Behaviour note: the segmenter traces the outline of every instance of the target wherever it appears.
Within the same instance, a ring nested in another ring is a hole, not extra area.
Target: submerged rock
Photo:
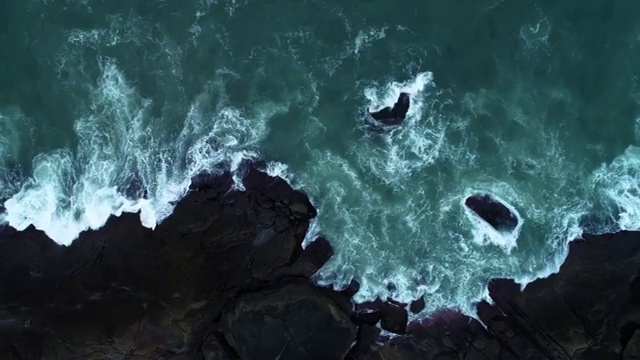
[[[465,202],[466,206],[489,224],[495,229],[499,231],[511,232],[518,226],[518,218],[504,204],[487,194],[477,194],[467,198]]]
[[[398,125],[402,123],[405,119],[409,109],[410,105],[410,97],[408,93],[402,92],[399,96],[395,104],[391,107],[388,106],[380,110],[372,112],[369,112],[370,116],[377,121],[385,125]]]
[[[148,197],[148,192],[143,178],[140,173],[135,172],[130,178],[127,184],[118,190],[120,190],[123,193],[125,197],[132,200],[147,199]]]

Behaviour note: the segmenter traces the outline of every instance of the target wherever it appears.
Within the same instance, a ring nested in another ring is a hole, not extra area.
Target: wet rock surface
[[[69,248],[56,245],[41,232],[31,228],[20,233],[8,227],[0,228],[0,359],[454,359],[636,359],[640,353],[640,233],[629,232],[585,238],[571,243],[569,255],[558,274],[531,283],[523,292],[512,280],[496,279],[488,285],[493,304],[478,303],[478,321],[447,309],[432,315],[430,319],[407,324],[409,313],[419,312],[429,300],[428,295],[408,305],[385,299],[354,305],[350,299],[359,287],[356,281],[341,291],[314,286],[308,279],[334,254],[327,240],[319,239],[303,249],[301,245],[315,211],[305,194],[294,190],[285,182],[250,167],[244,173],[245,192],[232,190],[232,179],[228,172],[198,176],[189,194],[178,203],[174,213],[153,231],[142,227],[135,213],[111,219],[101,230],[84,232]]]
[[[569,256],[558,273],[531,283],[521,292],[520,287],[511,280],[495,279],[489,285],[490,297],[495,303],[491,305],[485,302],[478,304],[478,316],[486,328],[478,321],[453,311],[443,311],[420,323],[409,324],[406,336],[391,338],[381,344],[374,344],[366,350],[352,353],[353,358],[364,359],[609,359],[634,358],[638,352],[638,336],[635,329],[640,328],[640,289],[637,285],[640,268],[640,234],[632,231],[609,235],[589,236],[571,243]]]
[[[399,125],[403,123],[409,110],[410,106],[410,97],[408,93],[403,92],[400,93],[396,102],[392,108],[388,106],[380,110],[372,112],[369,112],[370,116],[381,124],[393,126],[394,125]]]
[[[202,358],[237,358],[237,354],[221,334],[219,323],[224,309],[237,301],[244,294],[280,286],[280,281],[305,280],[332,254],[324,246],[309,246],[311,253],[302,250],[301,245],[315,211],[305,195],[293,189],[283,181],[251,168],[245,173],[245,192],[231,190],[232,180],[230,173],[201,176],[194,182],[193,191],[177,204],[175,212],[153,231],[142,227],[135,213],[112,218],[101,230],[85,232],[68,247],[59,246],[33,227],[20,233],[6,226],[0,232],[0,358],[39,359],[123,359],[127,356],[141,359]],[[332,311],[337,307],[327,305],[315,312]],[[316,319],[327,322],[319,313]],[[310,327],[314,327],[313,319],[308,319]]]
[[[518,226],[518,220],[515,214],[513,214],[510,209],[498,200],[487,194],[475,194],[477,195],[469,196],[465,201],[465,205],[495,229],[504,232],[511,232]]]
[[[355,339],[356,327],[345,313],[338,308],[330,299],[324,296],[308,284],[288,284],[279,289],[248,294],[240,298],[232,309],[224,313],[223,330],[228,341],[243,359],[343,359]]]

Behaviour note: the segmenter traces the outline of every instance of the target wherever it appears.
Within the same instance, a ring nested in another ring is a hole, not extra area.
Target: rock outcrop
[[[21,233],[5,226],[0,232],[0,359],[172,359],[195,358],[202,359],[237,358],[236,350],[230,346],[219,327],[223,312],[254,292],[266,293],[288,282],[301,280],[308,285],[298,285],[299,297],[309,296],[292,305],[290,317],[295,318],[296,311],[312,311],[315,317],[301,316],[310,328],[324,329],[341,336],[348,346],[341,348],[326,346],[327,350],[335,350],[336,356],[347,351],[355,335],[354,325],[348,321],[350,313],[340,313],[340,308],[324,295],[312,295],[315,291],[307,280],[331,255],[331,248],[324,242],[313,243],[304,252],[301,245],[315,211],[305,194],[294,190],[282,179],[271,177],[251,167],[244,178],[245,192],[231,190],[232,178],[229,173],[199,176],[193,183],[193,191],[177,204],[174,213],[153,231],[141,226],[136,213],[111,218],[101,230],[85,232],[68,247],[58,246],[43,233],[31,227]],[[276,294],[272,304],[282,304],[281,296]]]
[[[381,300],[355,306],[350,299],[359,287],[356,282],[340,292],[312,285],[308,278],[333,255],[328,241],[320,238],[303,249],[301,245],[315,211],[307,197],[284,182],[248,166],[243,181],[246,191],[233,191],[230,173],[202,175],[194,179],[191,192],[177,204],[175,212],[153,231],[142,227],[135,213],[111,219],[101,230],[84,232],[70,247],[59,246],[32,227],[20,233],[8,227],[0,228],[0,359],[282,359],[636,359],[640,349],[640,234],[631,232],[593,237],[571,243],[569,255],[558,274],[533,282],[522,291],[512,280],[496,279],[488,285],[493,304],[478,303],[478,321],[451,310],[444,310],[423,321],[407,324],[408,312],[419,312],[429,300],[428,295],[410,304]]]
[[[288,284],[276,290],[250,293],[239,298],[234,307],[225,313],[223,320],[223,331],[228,341],[242,359],[343,359],[349,350],[356,336],[356,328],[347,315],[330,299],[314,289],[308,284]]]
[[[468,197],[465,201],[466,206],[495,229],[502,232],[511,232],[518,226],[518,218],[508,207],[498,200],[487,194],[477,194]]]
[[[558,273],[531,283],[521,292],[520,287],[511,280],[499,279],[491,281],[489,289],[493,305],[483,302],[478,305],[479,321],[452,311],[443,311],[420,323],[410,324],[406,336],[393,338],[381,344],[372,343],[365,351],[354,351],[351,356],[358,359],[582,359],[631,359],[638,356],[640,325],[640,233],[626,232],[613,235],[589,236],[570,244],[570,254]]]
[[[408,93],[402,92],[399,96],[395,104],[391,107],[388,106],[380,110],[369,113],[371,117],[380,123],[384,125],[400,125],[404,121],[409,110],[410,104],[410,97]]]

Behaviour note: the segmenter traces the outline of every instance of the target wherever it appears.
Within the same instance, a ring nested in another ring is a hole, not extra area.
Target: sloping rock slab
[[[328,299],[307,284],[290,284],[278,289],[248,294],[238,300],[234,308],[225,313],[222,323],[228,341],[243,359],[275,359],[286,360],[315,359],[322,360],[343,359],[355,339],[356,328],[347,315]]]

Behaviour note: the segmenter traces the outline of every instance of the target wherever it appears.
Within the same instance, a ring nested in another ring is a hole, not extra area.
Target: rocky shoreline
[[[409,304],[381,301],[355,306],[350,299],[357,289],[357,283],[341,292],[315,286],[308,279],[333,255],[329,242],[320,238],[302,250],[302,242],[316,212],[305,194],[291,188],[284,180],[271,177],[251,166],[243,179],[246,191],[233,191],[231,174],[203,175],[194,179],[191,192],[177,204],[175,212],[153,231],[141,226],[136,213],[113,218],[100,230],[85,232],[68,247],[58,246],[43,233],[32,228],[19,232],[7,227],[0,229],[0,359],[298,359],[640,359],[640,254],[640,233],[629,232],[591,237],[571,242],[569,255],[559,273],[532,283],[523,291],[511,280],[495,279],[488,285],[493,304],[478,303],[479,319],[472,319],[452,311],[443,311],[420,323],[407,323],[407,311],[419,312],[428,298]],[[381,336],[380,328],[403,335],[393,337]]]

